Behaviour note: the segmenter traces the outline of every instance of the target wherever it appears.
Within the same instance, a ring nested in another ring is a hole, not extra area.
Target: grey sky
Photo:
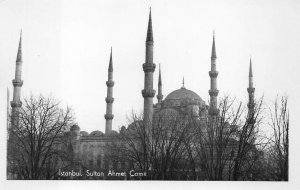
[[[295,98],[299,93],[299,83],[297,79],[300,58],[299,49],[300,45],[299,10],[299,1],[198,1],[142,1],[138,0],[124,1],[60,1],[56,0],[48,1],[35,1],[11,0],[0,3],[0,64],[1,90],[8,86],[12,94],[12,86],[11,81],[14,75],[15,61],[20,29],[23,28],[23,75],[24,83],[22,91],[24,97],[31,93],[36,94],[51,94],[74,108],[78,123],[82,130],[90,132],[94,130],[104,131],[105,121],[104,117],[105,109],[106,85],[110,46],[113,46],[114,76],[114,96],[115,100],[113,107],[115,117],[113,121],[113,129],[117,130],[119,126],[126,124],[126,115],[130,113],[132,109],[139,113],[142,109],[143,101],[141,93],[144,75],[142,68],[145,54],[145,43],[149,6],[152,6],[152,12],[154,39],[154,60],[157,65],[161,63],[164,96],[181,86],[182,77],[185,76],[185,86],[199,94],[206,101],[208,101],[210,58],[212,39],[212,31],[215,30],[216,36],[218,82],[219,96],[229,93],[241,100],[247,100],[248,71],[250,54],[253,61],[254,82],[256,89],[256,96],[265,95],[267,101],[274,99],[277,93],[290,95],[290,101],[299,101]],[[154,85],[157,90],[158,66],[154,75],[155,79]],[[1,93],[1,101],[5,104],[5,93]]]

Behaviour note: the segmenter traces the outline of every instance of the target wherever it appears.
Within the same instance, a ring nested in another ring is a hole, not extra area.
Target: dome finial
[[[252,60],[250,55],[250,60],[249,73],[249,77],[253,77],[252,68]]]
[[[184,77],[183,75],[182,86],[181,88],[185,89],[185,86]]]

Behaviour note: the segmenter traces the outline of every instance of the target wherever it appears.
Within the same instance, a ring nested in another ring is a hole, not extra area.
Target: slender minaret
[[[250,119],[250,121],[253,121],[254,107],[255,105],[254,100],[254,96],[255,88],[253,86],[253,80],[252,65],[252,61],[250,57],[249,75],[249,87],[247,89],[249,97],[248,108],[248,119]]]
[[[210,96],[210,100],[209,115],[213,116],[217,116],[219,112],[217,102],[217,97],[219,92],[217,88],[217,80],[218,72],[216,69],[216,58],[217,60],[215,45],[215,36],[213,33],[213,40],[211,58],[211,71],[209,71],[209,75],[211,79],[210,86],[209,94]]]
[[[153,62],[153,37],[152,26],[151,11],[151,7],[150,9],[148,25],[146,41],[146,49],[145,62],[143,65],[143,69],[145,74],[144,81],[144,88],[142,91],[142,95],[144,99],[144,109],[143,116],[144,116],[143,120],[144,126],[145,128],[149,128],[152,124],[153,106],[153,98],[155,95],[155,91],[153,88],[153,73],[155,70],[156,65]]]
[[[108,81],[106,82],[107,88],[107,96],[105,100],[107,104],[106,105],[106,112],[105,116],[106,122],[105,134],[108,134],[112,129],[112,121],[114,117],[114,116],[112,113],[112,106],[114,101],[113,94],[113,88],[114,84],[113,77],[113,68],[112,53],[112,49],[111,47],[110,62],[109,60],[108,75]]]
[[[163,97],[162,91],[162,87],[161,72],[161,68],[159,63],[159,72],[158,87],[158,93],[157,98],[159,105],[162,101]]]
[[[14,89],[13,92],[13,100],[11,101],[12,113],[11,117],[12,116],[11,120],[12,124],[12,127],[18,126],[19,122],[19,110],[22,105],[22,103],[20,99],[21,97],[21,88],[23,84],[23,81],[21,77],[22,73],[22,32],[21,30],[20,37],[20,38],[18,50],[16,61],[15,78],[12,82],[13,84]]]

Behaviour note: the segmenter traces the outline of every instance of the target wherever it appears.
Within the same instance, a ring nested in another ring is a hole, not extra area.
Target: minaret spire
[[[18,126],[19,122],[19,110],[22,105],[21,98],[21,88],[23,84],[22,75],[22,61],[23,63],[22,54],[22,31],[21,29],[20,36],[18,51],[16,60],[15,79],[12,81],[14,89],[13,92],[13,100],[11,101],[12,113],[12,117],[11,121],[12,123],[12,127],[14,127]]]
[[[16,62],[22,62],[22,29],[20,32],[20,37],[18,50]]]
[[[216,54],[215,41],[215,34],[213,30],[213,39],[212,50],[211,57],[212,59],[216,59],[217,58]]]
[[[252,68],[252,61],[250,56],[250,60],[249,73],[249,77],[253,77]]]
[[[218,72],[216,69],[216,61],[217,57],[216,54],[215,39],[215,35],[213,31],[213,40],[211,56],[211,71],[209,71],[209,75],[211,79],[210,86],[209,94],[210,96],[210,101],[209,114],[212,116],[216,116],[220,113],[219,112],[217,105],[217,97],[219,92],[217,88],[217,80]]]
[[[248,121],[253,122],[254,107],[255,105],[254,100],[254,96],[255,88],[253,86],[253,80],[252,65],[252,61],[250,57],[249,73],[249,87],[247,89],[249,97],[248,108]]]
[[[163,98],[162,89],[162,85],[161,72],[161,68],[159,63],[159,72],[158,87],[158,93],[157,97],[158,103],[161,103]]]
[[[152,23],[151,12],[151,8],[150,6],[150,10],[148,24],[147,34],[146,41],[152,41],[153,43],[153,38]]]
[[[151,8],[150,10],[148,24],[147,34],[146,41],[146,49],[145,62],[143,65],[143,70],[145,74],[144,81],[144,88],[142,91],[142,95],[144,99],[144,110],[143,114],[144,118],[143,117],[143,122],[145,129],[149,128],[152,124],[153,108],[153,98],[155,95],[155,91],[153,88],[153,74],[155,70],[156,65],[153,62],[153,38],[152,25],[151,12]]]
[[[111,72],[113,72],[113,67],[112,54],[112,46],[111,49],[110,58],[108,71]]]
[[[112,51],[112,47],[111,49],[110,58],[108,70],[108,81],[106,82],[107,88],[107,97],[105,98],[106,104],[106,113],[104,116],[106,120],[106,123],[105,134],[108,134],[111,130],[112,132],[112,121],[114,117],[114,116],[112,113],[112,108],[114,100],[113,95],[113,88],[114,84],[113,77],[113,68]]]

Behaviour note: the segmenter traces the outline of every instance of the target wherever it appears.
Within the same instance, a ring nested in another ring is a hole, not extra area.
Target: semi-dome
[[[161,117],[172,117],[170,116],[175,117],[179,115],[179,114],[177,110],[170,108],[164,108],[166,109],[162,109],[154,114],[154,117],[158,119]]]
[[[80,131],[81,136],[88,136],[90,134],[88,132],[84,131]]]
[[[173,100],[188,99],[197,100],[202,101],[202,100],[199,95],[198,95],[194,92],[183,87],[170,93],[165,99],[166,100]]]
[[[97,130],[92,132],[91,131],[90,136],[103,136],[104,135],[103,132]]]
[[[113,130],[109,131],[107,131],[109,132],[104,135],[108,136],[117,136],[119,133],[117,131]]]

